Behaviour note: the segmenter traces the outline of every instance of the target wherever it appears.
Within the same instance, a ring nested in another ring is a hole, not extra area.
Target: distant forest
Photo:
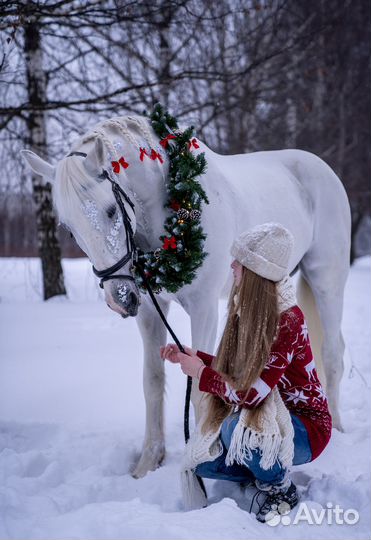
[[[85,1],[47,1],[0,1],[0,156],[2,167],[0,182],[0,256],[36,256],[50,249],[60,249],[63,257],[83,256],[76,244],[54,219],[49,187],[31,175],[18,155],[21,148],[30,148],[53,163],[64,155],[74,139],[97,121],[116,115],[141,114],[159,101],[185,125],[194,124],[199,138],[215,151],[226,154],[297,147],[313,152],[325,160],[341,178],[351,202],[353,227],[353,258],[370,252],[370,98],[370,2],[365,0],[265,0],[223,0]],[[51,230],[54,235],[52,245],[48,243]]]

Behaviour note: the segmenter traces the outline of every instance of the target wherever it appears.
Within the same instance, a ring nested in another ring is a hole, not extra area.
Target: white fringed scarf
[[[294,430],[289,412],[284,403],[276,386],[258,409],[250,410],[243,407],[240,413],[238,422],[233,432],[231,441],[225,461],[227,465],[231,465],[235,462],[242,465],[245,460],[251,458],[252,450],[259,449],[261,453],[260,466],[267,471],[278,459],[284,468],[291,468],[294,452]],[[207,505],[207,501],[200,487],[193,471],[198,464],[209,461],[213,461],[223,453],[223,447],[219,437],[221,426],[215,431],[211,431],[206,434],[201,434],[201,428],[206,418],[202,417],[186,446],[182,466],[181,479],[184,507],[188,510],[200,508]],[[297,304],[294,286],[290,277],[286,276],[283,280],[277,283],[278,303],[280,313]]]

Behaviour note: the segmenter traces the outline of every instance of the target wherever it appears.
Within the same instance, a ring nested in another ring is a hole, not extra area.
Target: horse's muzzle
[[[127,311],[129,316],[136,316],[138,312],[139,303],[139,299],[137,295],[133,292],[130,292],[128,296],[128,302],[125,308]]]

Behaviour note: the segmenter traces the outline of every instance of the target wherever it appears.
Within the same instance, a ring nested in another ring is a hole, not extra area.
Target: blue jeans
[[[239,419],[239,413],[234,413],[223,421],[220,437],[224,448],[223,454],[218,457],[214,461],[201,463],[196,467],[195,471],[198,476],[214,479],[228,480],[236,482],[246,482],[258,480],[262,484],[277,485],[283,482],[287,473],[287,469],[283,468],[278,459],[270,469],[265,470],[260,467],[259,462],[261,457],[259,449],[253,450],[251,459],[246,459],[243,466],[235,463],[230,466],[225,465],[225,460],[229,446],[231,442],[233,431]],[[296,416],[290,413],[294,429],[294,452],[293,465],[298,465],[310,462],[312,459],[312,453],[306,428],[300,419]]]

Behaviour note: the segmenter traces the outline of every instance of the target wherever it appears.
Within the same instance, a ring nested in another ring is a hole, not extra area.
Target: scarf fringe
[[[252,451],[259,449],[261,457],[259,464],[265,470],[270,469],[279,458],[283,467],[290,467],[292,464],[294,449],[293,439],[294,435],[294,430],[289,412],[284,404],[276,386],[263,405],[257,417],[252,422],[250,410],[245,409],[240,412],[240,418],[233,432],[231,441],[225,461],[227,465],[231,465],[235,462],[241,465],[252,458]]]
[[[201,432],[201,427],[202,423],[201,420],[190,440],[186,443],[185,450],[183,457],[182,465],[184,469],[193,469],[199,464],[204,462],[213,461],[223,453],[223,446],[219,437],[221,426],[214,432],[211,431],[204,435]]]
[[[261,454],[260,465],[264,470],[270,469],[277,460],[282,443],[282,437],[280,433],[266,434],[256,431],[249,427],[244,427],[238,424],[234,430],[231,441],[225,461],[226,465],[231,465],[235,462],[242,465],[252,458],[252,451],[259,449]]]

